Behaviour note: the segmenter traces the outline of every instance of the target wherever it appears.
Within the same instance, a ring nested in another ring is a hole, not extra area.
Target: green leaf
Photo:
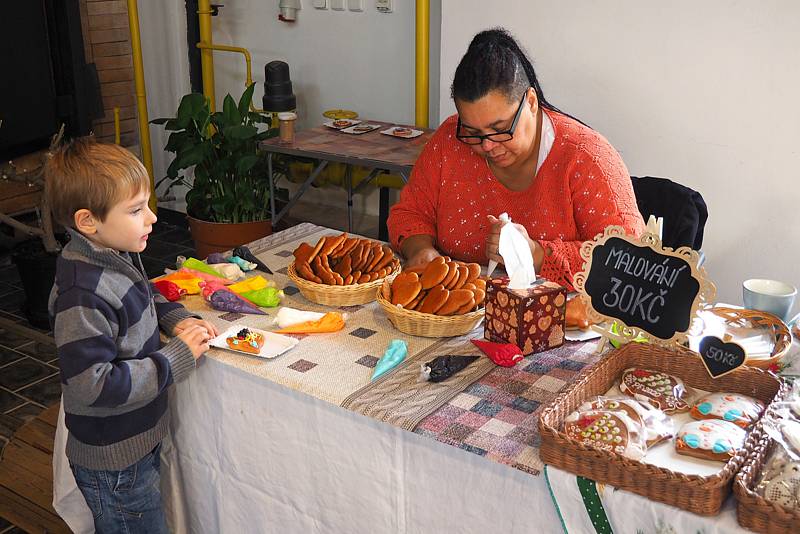
[[[206,104],[206,100],[203,94],[196,93],[191,93],[183,97],[179,105],[176,117],[178,126],[181,128],[186,128],[194,117],[201,111]]]
[[[202,145],[198,145],[179,155],[177,159],[180,168],[187,168],[202,162],[204,158],[204,151]]]
[[[225,98],[223,102],[223,115],[227,126],[239,125],[241,122],[241,116],[232,97],[228,94]]]
[[[159,125],[166,123],[167,121],[173,119],[171,118],[158,118],[150,121],[150,124]]]
[[[234,140],[240,140],[249,139],[256,136],[258,134],[258,130],[254,126],[242,125],[235,126],[230,126],[223,129],[223,136],[228,137]]]
[[[253,93],[255,88],[255,83],[251,83],[247,88],[239,100],[238,107],[238,111],[241,117],[247,116],[250,104],[252,100]]]
[[[238,160],[236,163],[236,170],[239,175],[245,175],[257,164],[260,159],[258,155],[246,155]]]

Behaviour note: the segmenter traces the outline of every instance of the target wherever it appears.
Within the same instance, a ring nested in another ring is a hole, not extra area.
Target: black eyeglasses
[[[523,94],[519,104],[512,123],[509,129],[502,132],[498,132],[482,135],[465,135],[461,134],[462,125],[459,117],[458,119],[456,135],[457,139],[466,144],[473,145],[477,145],[482,143],[485,138],[494,142],[506,142],[512,139],[515,130],[519,120],[528,91],[526,90]]]

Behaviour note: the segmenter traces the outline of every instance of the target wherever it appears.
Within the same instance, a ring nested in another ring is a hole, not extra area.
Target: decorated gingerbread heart
[[[627,395],[634,398],[648,403],[656,408],[660,409],[667,413],[678,413],[688,411],[690,406],[683,398],[686,392],[683,382],[678,378],[664,373],[638,368],[630,368],[623,371],[620,384],[620,390]]]
[[[644,456],[645,451],[641,434],[641,426],[627,416],[624,412],[589,411],[587,412],[575,412],[565,419],[564,431],[571,438],[587,446],[616,453],[632,459],[638,459]]]
[[[644,404],[634,399],[621,397],[617,398],[603,397],[598,397],[593,400],[583,403],[577,410],[583,412],[594,410],[609,411],[621,411],[645,429],[647,446],[650,447],[674,436],[674,424],[671,418],[662,411],[654,408],[648,404]]]

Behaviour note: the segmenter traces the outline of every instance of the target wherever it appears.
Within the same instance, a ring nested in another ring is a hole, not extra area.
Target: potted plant
[[[243,93],[237,104],[229,93],[224,99],[221,111],[211,113],[209,100],[203,94],[193,93],[182,97],[175,117],[155,119],[152,123],[163,124],[170,133],[165,149],[176,154],[165,175],[156,186],[167,180],[170,188],[179,184],[189,188],[186,197],[188,218],[198,257],[206,257],[209,253],[223,251],[270,234],[272,230],[269,207],[270,196],[265,154],[259,150],[259,143],[277,133],[269,128],[271,121],[269,117],[250,110],[255,84],[251,84]],[[193,168],[193,176],[188,177],[185,171]],[[262,124],[266,129],[260,130]]]

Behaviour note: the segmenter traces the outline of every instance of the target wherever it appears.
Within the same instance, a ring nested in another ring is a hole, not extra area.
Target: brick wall
[[[123,0],[80,0],[84,42],[87,63],[95,62],[101,86],[101,92],[105,116],[94,123],[94,133],[101,141],[114,142],[114,107],[120,107],[121,145],[129,147],[139,144],[132,57],[127,10],[127,2]]]

